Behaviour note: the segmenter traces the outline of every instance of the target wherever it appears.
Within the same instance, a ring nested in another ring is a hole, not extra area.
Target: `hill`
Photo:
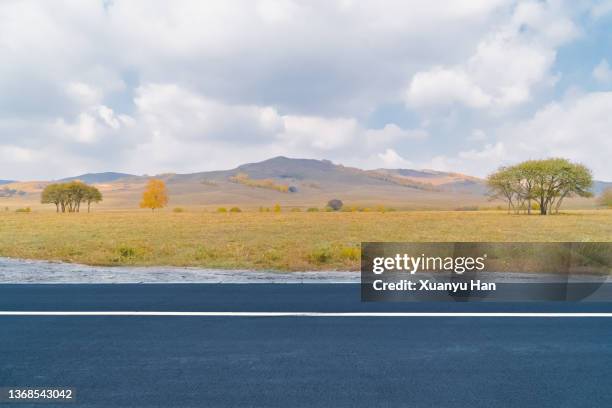
[[[487,189],[484,180],[479,178],[457,173],[453,173],[430,170],[392,169],[378,169],[369,172],[372,177],[379,177],[397,184],[436,191],[477,194],[481,195],[486,194]]]
[[[277,202],[282,205],[293,206],[315,206],[322,207],[330,198],[340,198],[348,205],[370,206],[383,205],[399,207],[428,209],[439,208],[451,208],[455,201],[449,199],[451,195],[456,197],[458,201],[470,205],[486,201],[482,194],[475,194],[467,189],[451,191],[449,186],[437,187],[439,178],[452,179],[450,175],[441,172],[435,177],[428,175],[407,180],[378,170],[371,171],[335,164],[328,160],[294,159],[280,156],[260,162],[241,165],[231,170],[169,175],[164,176],[173,196],[187,199],[180,204],[196,203],[203,205],[222,205],[271,206]],[[452,182],[457,182],[461,178],[456,175]]]
[[[602,193],[605,189],[612,188],[612,182],[599,181],[595,180],[597,181],[594,181],[593,190],[594,194],[598,195]]]
[[[101,173],[89,173],[77,176],[65,178],[58,181],[64,182],[78,180],[91,184],[112,182],[123,178],[132,177],[136,177],[133,175],[124,173],[110,172],[105,172]]]

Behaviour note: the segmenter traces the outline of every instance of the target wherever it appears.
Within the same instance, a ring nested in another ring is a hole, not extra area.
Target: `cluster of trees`
[[[591,197],[593,193],[589,191],[593,183],[591,172],[587,167],[561,158],[554,158],[543,160],[529,160],[513,166],[503,167],[488,177],[487,182],[490,189],[492,198],[500,198],[506,200],[509,212],[513,210],[516,214],[522,211],[530,214],[533,207],[538,208],[541,215],[557,213],[564,199],[572,196]]]
[[[249,175],[243,172],[240,172],[230,178],[230,181],[248,186],[262,188],[270,189],[285,193],[290,192],[297,192],[297,188],[293,186],[278,184],[272,179],[251,179]]]
[[[84,183],[80,181],[74,181],[70,182],[50,184],[46,186],[41,195],[41,203],[46,204],[56,204],[56,212],[80,212],[81,203],[87,203],[87,211],[90,212],[91,204],[100,202],[103,198],[101,192],[95,187]]]
[[[15,196],[16,195],[23,196],[27,193],[24,191],[22,191],[5,187],[1,189],[0,190],[0,197],[6,198]]]

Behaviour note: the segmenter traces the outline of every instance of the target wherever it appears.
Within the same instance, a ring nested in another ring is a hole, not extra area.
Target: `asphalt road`
[[[89,316],[65,317],[1,316],[0,321],[0,386],[69,386],[77,389],[77,403],[68,406],[103,407],[502,407],[612,407],[612,318],[374,317],[147,317]],[[365,311],[547,311],[611,312],[612,303],[360,303],[359,285],[180,285],[0,285],[0,310],[147,311],[303,311],[336,312]]]

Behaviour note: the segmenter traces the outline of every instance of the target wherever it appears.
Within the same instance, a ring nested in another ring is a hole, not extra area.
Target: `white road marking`
[[[194,312],[184,311],[0,311],[0,316],[161,316],[227,317],[512,317],[525,318],[529,317],[542,318],[580,318],[584,317],[611,318],[612,312],[564,312],[560,313],[554,312],[233,312],[211,311]]]

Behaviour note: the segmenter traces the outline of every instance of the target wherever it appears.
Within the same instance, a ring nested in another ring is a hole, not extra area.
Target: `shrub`
[[[282,257],[280,253],[277,250],[273,249],[269,249],[265,251],[264,251],[261,256],[261,260],[264,262],[274,262],[280,260]]]
[[[314,263],[321,264],[326,263],[332,259],[332,252],[329,247],[325,246],[326,247],[320,247],[312,250],[308,256],[309,261]]]
[[[217,252],[212,249],[203,247],[201,247],[196,249],[194,256],[195,260],[199,261],[208,260],[213,260],[217,258],[218,256]]]
[[[315,207],[311,207],[307,209],[307,212],[319,212],[319,209]]]
[[[227,209],[224,207],[219,207],[217,210],[218,213],[227,213]]]
[[[239,213],[243,211],[238,207],[233,207],[228,211],[231,213]]]
[[[119,246],[118,251],[120,258],[124,259],[128,259],[133,258],[136,256],[136,249],[126,246]]]
[[[360,258],[360,248],[356,247],[341,247],[339,253],[340,251],[340,258],[350,260],[359,260]]]
[[[337,199],[331,199],[326,205],[334,211],[337,211],[341,209],[343,205],[343,203],[341,200]]]
[[[479,207],[477,206],[462,206],[454,209],[456,211],[478,211]]]
[[[274,205],[273,210],[275,213],[279,213],[281,212],[281,208],[280,203],[279,205],[278,203]]]
[[[184,211],[184,209],[180,207],[177,207],[173,209],[173,212],[176,213],[183,213]]]
[[[31,212],[31,208],[30,207],[27,207],[23,208],[19,208],[15,210],[18,213],[29,213]]]

